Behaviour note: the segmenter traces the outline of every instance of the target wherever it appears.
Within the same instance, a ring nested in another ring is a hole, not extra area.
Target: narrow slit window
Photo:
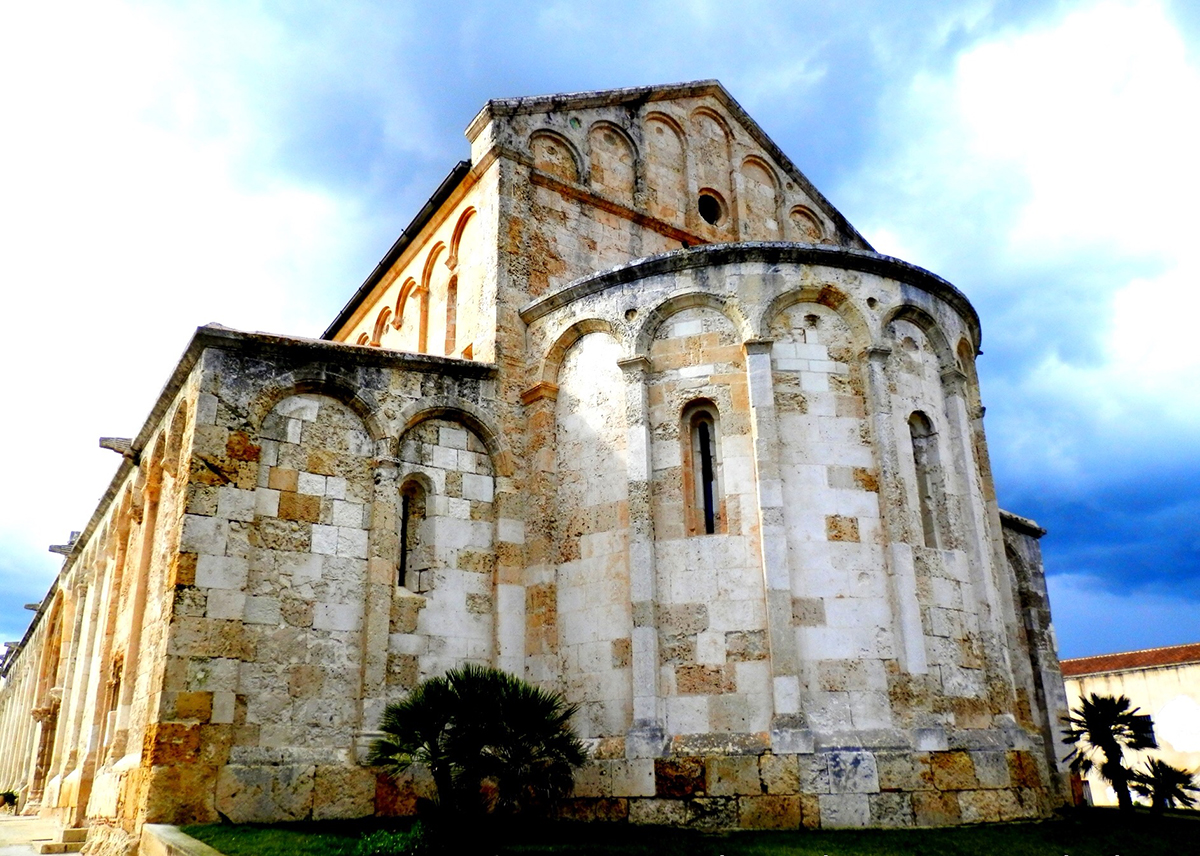
[[[936,437],[932,424],[925,414],[918,411],[910,415],[909,422],[920,514],[925,547],[939,548],[940,542],[937,513],[939,489]]]
[[[416,480],[406,481],[401,490],[400,537],[400,549],[398,573],[398,584],[419,593],[427,588],[424,572],[428,570],[421,560],[421,531],[426,512],[426,497],[424,487]]]
[[[685,462],[685,488],[688,510],[688,529],[691,534],[716,534],[723,530],[720,462],[718,425],[714,409],[705,405],[688,409],[685,413],[684,425],[687,439]]]

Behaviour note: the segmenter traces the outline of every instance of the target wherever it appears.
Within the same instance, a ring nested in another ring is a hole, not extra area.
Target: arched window
[[[941,545],[938,512],[941,489],[936,437],[932,424],[924,413],[916,411],[908,419],[912,445],[921,520],[925,546],[935,548]]]
[[[416,593],[423,593],[430,588],[431,579],[428,575],[427,563],[423,559],[423,554],[421,540],[423,525],[426,515],[426,490],[419,480],[410,477],[401,487],[400,550],[398,574],[398,584]]]
[[[724,530],[723,499],[721,489],[719,426],[716,407],[709,401],[698,401],[689,405],[683,412],[685,504],[688,510],[687,521],[689,534],[714,534]]]

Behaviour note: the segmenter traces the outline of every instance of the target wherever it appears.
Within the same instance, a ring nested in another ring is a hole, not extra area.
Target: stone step
[[[55,842],[42,844],[40,848],[40,853],[46,854],[81,853],[84,844],[81,840],[74,842]]]
[[[62,830],[61,840],[68,843],[81,842],[85,842],[88,830],[87,828],[67,828]]]

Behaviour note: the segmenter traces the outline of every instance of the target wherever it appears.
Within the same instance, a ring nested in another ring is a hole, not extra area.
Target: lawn
[[[494,835],[473,846],[456,848],[462,852],[489,853],[498,856],[569,853],[573,856],[787,856],[1084,856],[1151,856],[1200,852],[1200,827],[1195,820],[1177,816],[1157,818],[1140,812],[1127,819],[1110,810],[1081,810],[1064,819],[1037,823],[985,825],[952,829],[703,833],[671,829],[593,825],[558,825],[503,841]],[[377,822],[322,823],[236,826],[219,824],[187,827],[184,831],[230,856],[353,856],[357,840],[366,832],[380,828]]]

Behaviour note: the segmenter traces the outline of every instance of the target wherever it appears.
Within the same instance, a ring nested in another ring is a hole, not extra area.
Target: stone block
[[[612,795],[619,797],[655,797],[655,764],[653,759],[648,758],[612,760],[610,770]]]
[[[201,722],[208,722],[212,716],[213,700],[212,692],[194,691],[192,692],[181,692],[176,694],[174,707],[175,713],[174,719],[189,720],[197,720]]]
[[[687,801],[687,826],[701,830],[712,831],[736,828],[738,815],[736,799],[727,797],[700,797]]]
[[[828,763],[828,757],[826,753],[797,756],[797,762],[799,778],[799,786],[801,793],[816,794],[831,793]]]
[[[217,779],[215,804],[217,809],[233,823],[305,821],[312,816],[316,767],[287,765],[271,766],[251,766],[227,765],[220,770]]]
[[[828,541],[860,542],[859,525],[857,518],[838,515],[828,515],[826,519],[826,536]]]
[[[558,808],[558,815],[561,819],[582,823],[605,822],[623,822],[629,819],[629,801],[621,798],[582,798],[561,801]]]
[[[737,691],[732,670],[727,666],[713,666],[692,664],[677,666],[675,670],[677,693],[681,695],[697,695],[731,693]]]
[[[879,792],[878,772],[874,756],[871,752],[834,751],[827,753],[829,776],[830,792],[836,794],[867,794]]]
[[[792,623],[797,626],[820,626],[826,623],[824,603],[823,598],[809,597],[793,597],[792,602]]]
[[[630,823],[641,825],[674,826],[684,826],[688,818],[688,812],[685,804],[681,799],[629,799],[628,804],[628,819]]]
[[[315,775],[312,816],[313,820],[352,819],[374,814],[376,777],[372,771],[360,767],[340,766],[317,766]]]
[[[709,628],[709,618],[707,605],[703,603],[688,603],[684,604],[664,604],[659,607],[659,628],[663,634],[691,635]]]
[[[1007,757],[1005,752],[997,751],[978,751],[970,753],[979,787],[987,789],[993,788],[998,789],[1010,787],[1010,777]]]
[[[820,800],[819,795],[803,793],[799,795],[801,811],[801,825],[807,829],[816,829],[821,827]]]
[[[796,795],[763,795],[737,798],[739,827],[750,829],[795,829],[800,826],[801,814],[800,796]]]
[[[1008,751],[1006,755],[1009,771],[1010,781],[1014,787],[1025,788],[1037,788],[1042,786],[1041,775],[1036,761],[1028,751],[1019,751]]]
[[[610,761],[590,761],[585,763],[575,771],[572,795],[576,797],[588,798],[607,797],[612,795]]]
[[[706,793],[712,796],[727,796],[756,795],[762,793],[759,772],[758,758],[753,756],[714,756],[706,759]]]
[[[655,790],[657,797],[668,798],[690,797],[705,793],[705,766],[702,758],[692,757],[681,758],[657,758],[654,762]]]
[[[936,827],[956,825],[961,822],[961,812],[956,794],[931,791],[912,792],[911,797],[914,814],[914,822],[918,827]]]
[[[821,827],[833,829],[840,828],[861,828],[869,826],[871,822],[869,797],[865,794],[823,794],[818,796],[820,809]]]
[[[932,753],[930,761],[933,773],[935,787],[940,791],[976,789],[978,785],[971,756],[967,751],[953,751]]]
[[[1000,820],[999,802],[996,798],[998,792],[981,790],[966,790],[956,793],[959,801],[962,822],[969,823],[996,822]]]
[[[725,633],[726,658],[731,662],[758,660],[766,659],[768,655],[768,648],[765,630],[757,630],[753,631],[731,631]]]
[[[910,795],[905,793],[880,793],[869,795],[871,818],[871,825],[886,828],[907,828],[915,825],[914,814]]]
[[[796,755],[786,755],[764,754],[759,757],[759,773],[761,786],[764,793],[771,795],[788,795],[798,793],[800,789],[798,761]]]

